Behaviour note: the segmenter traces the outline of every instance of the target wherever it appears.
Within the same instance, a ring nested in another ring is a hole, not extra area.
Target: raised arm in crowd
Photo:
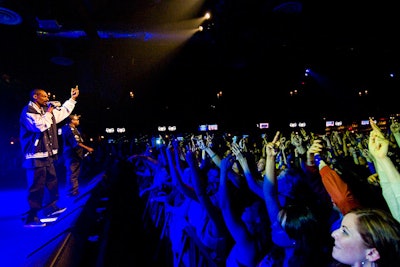
[[[400,126],[393,121],[389,132],[385,133],[371,120],[369,133],[340,130],[318,134],[301,129],[284,134],[278,130],[271,141],[267,136],[237,135],[230,137],[216,133],[203,135],[193,135],[183,140],[172,138],[163,147],[167,164],[166,171],[170,174],[172,191],[180,192],[180,196],[189,200],[186,215],[172,217],[177,221],[180,217],[188,227],[175,228],[187,233],[196,243],[198,250],[208,260],[219,266],[235,267],[244,266],[252,267],[275,266],[379,266],[390,266],[390,260],[398,261],[400,253],[400,182],[398,146],[400,138]],[[182,243],[179,250],[174,250],[174,257],[181,266],[190,266],[190,261],[181,260],[186,257],[195,257],[190,250],[185,249],[185,241],[174,240]],[[156,190],[150,186],[148,190]],[[378,225],[385,225],[384,229]]]

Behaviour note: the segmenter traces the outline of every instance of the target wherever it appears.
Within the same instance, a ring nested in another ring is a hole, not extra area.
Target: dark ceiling
[[[235,123],[245,116],[251,116],[250,123],[273,120],[302,119],[306,117],[343,115],[378,112],[392,112],[392,102],[379,103],[356,99],[360,90],[368,90],[371,99],[392,92],[398,83],[385,80],[389,72],[398,73],[399,61],[398,20],[394,3],[355,1],[319,1],[301,0],[293,1],[271,0],[260,1],[228,0],[193,2],[186,0],[101,0],[66,0],[54,1],[0,0],[0,6],[21,15],[22,22],[14,26],[9,20],[10,14],[0,8],[0,22],[1,41],[0,62],[1,86],[12,93],[14,104],[8,108],[17,113],[26,102],[31,88],[40,86],[56,95],[57,100],[66,99],[70,87],[80,84],[81,96],[76,111],[82,114],[83,121],[93,129],[109,124],[128,124],[134,127],[153,128],[159,124],[196,125],[200,123],[228,122]],[[205,30],[194,34],[186,40],[177,34],[195,18],[202,16],[206,10],[211,12],[212,19],[203,23]],[[306,66],[313,70],[313,76],[303,77]],[[294,98],[289,95],[297,89],[300,94]],[[12,102],[4,100],[3,107]],[[219,91],[223,92],[222,97],[216,97]],[[129,98],[129,92],[133,92],[135,97]]]

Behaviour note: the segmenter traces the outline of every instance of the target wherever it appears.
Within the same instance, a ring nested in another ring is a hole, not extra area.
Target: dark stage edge
[[[57,221],[53,222],[42,228],[24,228],[24,216],[28,209],[27,198],[27,188],[2,188],[0,192],[0,200],[2,204],[0,215],[0,265],[6,267],[80,266],[82,262],[91,261],[97,257],[99,235],[103,229],[102,221],[108,200],[105,183],[105,172],[100,172],[85,184],[80,186],[80,195],[75,197],[67,197],[65,188],[60,188],[60,199],[58,203],[59,207],[67,207],[66,211],[60,215]]]

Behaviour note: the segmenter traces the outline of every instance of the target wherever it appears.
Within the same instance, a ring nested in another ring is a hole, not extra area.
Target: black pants
[[[79,188],[79,181],[78,179],[80,175],[81,167],[81,161],[80,159],[72,158],[65,158],[66,173],[66,177],[67,181],[69,184],[69,193],[73,194],[78,192]]]
[[[29,207],[30,205],[29,218],[27,219],[32,219],[37,216],[37,214],[40,209],[56,205],[56,203],[59,198],[59,194],[58,181],[54,164],[50,164],[49,166],[38,167],[34,168],[30,168],[26,170],[29,188],[28,199]],[[46,188],[48,191],[49,201],[44,206],[43,203]]]

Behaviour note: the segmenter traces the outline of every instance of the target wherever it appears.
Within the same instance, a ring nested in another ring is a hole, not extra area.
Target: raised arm
[[[243,154],[240,149],[239,145],[235,143],[236,144],[232,144],[232,151],[233,155],[235,155],[241,167],[242,167],[243,173],[246,179],[248,186],[251,191],[262,199],[264,198],[263,191],[262,187],[263,187],[261,179],[257,180],[255,176],[257,174],[252,172],[252,170],[250,167],[247,159]]]
[[[207,194],[207,190],[208,178],[204,173],[200,171],[198,162],[195,153],[191,149],[187,149],[186,155],[186,159],[189,165],[191,172],[191,176],[193,180],[194,187],[197,197],[209,216],[213,221],[218,229],[218,233],[226,234],[227,229],[226,229],[224,220],[221,216],[221,212],[219,207],[215,206],[211,200],[210,196]]]
[[[279,130],[275,136],[273,141],[267,144],[266,149],[266,168],[263,186],[264,197],[266,204],[271,224],[277,220],[280,208],[278,196],[276,171],[275,158],[276,158],[278,145],[277,145],[280,133]]]
[[[256,261],[257,249],[255,239],[248,230],[246,225],[241,217],[242,214],[240,209],[233,205],[234,200],[232,189],[235,188],[228,176],[228,171],[233,167],[234,155],[229,155],[221,160],[220,173],[220,179],[219,192],[220,206],[225,223],[231,235],[235,242],[235,250],[231,253],[234,253],[233,257],[245,266],[256,266]]]
[[[349,185],[342,179],[336,171],[326,164],[321,153],[323,147],[320,143],[320,140],[314,140],[313,144],[309,149],[314,155],[315,162],[316,166],[318,166],[323,185],[331,198],[333,203],[336,205],[343,215],[352,209],[361,206],[359,202],[355,197],[350,189]]]
[[[212,140],[213,140],[213,136],[207,134],[205,142],[202,140],[198,140],[198,145],[201,150],[205,151],[214,163],[215,165],[219,167],[221,162],[221,159],[219,155],[211,148],[213,143]]]
[[[393,120],[390,126],[390,129],[396,141],[398,147],[400,147],[400,123],[396,121]]]
[[[393,216],[400,222],[400,174],[391,159],[387,155],[389,147],[389,140],[386,139],[380,129],[371,118],[370,120],[370,124],[372,128],[370,135],[368,148],[373,158],[375,165],[376,170],[379,176],[381,188],[382,188],[382,194]]]
[[[181,174],[178,170],[177,163],[176,165],[174,154],[174,149],[171,143],[169,143],[166,149],[166,155],[167,157],[169,170],[173,181],[173,183],[181,192],[183,194],[191,199],[198,201],[198,199],[193,187],[192,187],[188,185],[183,182]]]

